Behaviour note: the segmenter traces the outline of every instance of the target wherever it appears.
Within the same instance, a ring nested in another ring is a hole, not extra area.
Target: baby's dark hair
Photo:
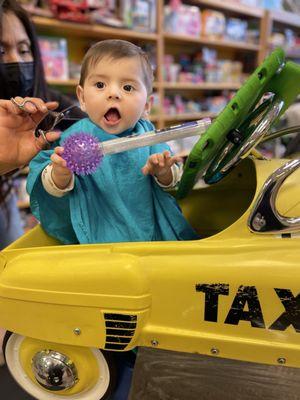
[[[90,68],[93,67],[104,58],[108,57],[114,60],[131,57],[137,57],[140,59],[144,77],[144,82],[149,96],[152,92],[153,78],[153,70],[149,61],[147,54],[139,47],[130,42],[123,40],[104,40],[95,44],[89,49],[84,58],[82,63],[80,81],[79,83],[82,87],[88,74]]]

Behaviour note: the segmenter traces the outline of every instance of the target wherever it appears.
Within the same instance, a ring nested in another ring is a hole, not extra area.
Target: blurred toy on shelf
[[[119,16],[118,9],[118,5],[116,0],[102,0],[97,2],[93,10],[90,6],[88,14],[91,23],[105,25],[114,27],[119,28],[125,28],[126,24],[123,19]]]
[[[156,0],[133,0],[132,5],[132,24],[131,28],[138,31],[147,32],[156,32]]]
[[[285,0],[283,1],[284,5],[284,8],[288,11],[293,12],[299,14],[300,14],[300,4],[299,0]]]
[[[197,101],[178,94],[165,96],[164,100],[163,109],[165,114],[169,116],[181,114],[195,114],[201,112],[208,112],[212,114],[218,114],[225,106],[228,102],[232,96],[232,92],[224,91],[220,95],[206,96]]]
[[[69,79],[68,58],[67,40],[64,38],[50,37],[46,37],[40,36],[38,39],[42,58],[45,74],[47,80],[65,80]]]
[[[225,35],[226,39],[240,41],[247,41],[247,37],[248,21],[237,18],[228,18],[226,21],[226,26]]]
[[[288,56],[297,57],[298,55],[300,59],[300,36],[295,30],[288,28],[284,29],[284,30],[276,28],[275,28],[269,40],[269,45],[270,43],[271,48],[281,47],[284,49]]]
[[[70,79],[76,79],[79,83],[80,76],[81,66],[82,65],[77,62],[70,60],[69,61],[69,75]]]
[[[196,136],[192,137],[184,138],[180,140],[176,140],[168,142],[168,144],[170,147],[173,153],[177,155],[182,157],[186,157],[189,153],[190,151],[193,147],[195,143],[199,140],[199,136]]]
[[[195,37],[199,37],[201,32],[201,12],[198,7],[184,4],[182,4],[181,0],[170,0],[169,4],[164,6],[164,27],[165,31],[173,34],[184,35]]]
[[[283,4],[282,0],[261,0],[261,7],[266,8],[264,9],[275,10],[282,10],[283,8]]]
[[[149,32],[147,33],[155,32],[157,28],[156,23],[156,12],[157,14],[156,0],[120,0],[119,5],[119,15],[124,24],[127,28],[142,32]]]
[[[50,8],[54,15],[56,17],[63,20],[67,20],[77,22],[86,23],[90,22],[89,12],[91,7],[96,8],[101,5],[99,3],[100,0],[79,0],[75,1],[67,0],[49,0]]]
[[[151,116],[154,116],[160,113],[161,111],[160,107],[160,103],[159,96],[157,92],[153,92],[152,95],[153,101],[152,99]]]
[[[219,39],[224,38],[226,29],[226,19],[224,13],[223,13],[219,11],[208,9],[206,9],[202,11],[202,35],[211,39]]]
[[[198,84],[204,82],[208,82],[217,83],[222,82],[241,83],[244,81],[243,66],[242,62],[230,60],[217,59],[218,54],[216,50],[205,47],[203,47],[202,52],[197,52],[194,54],[180,54],[176,57],[178,62],[172,54],[166,54],[164,58],[163,71],[163,78],[167,82],[193,83]]]
[[[30,14],[35,15],[37,15],[47,17],[52,17],[54,16],[51,10],[50,11],[49,1],[47,0],[20,0],[18,1]]]
[[[255,44],[255,45],[259,44],[260,36],[260,30],[258,25],[257,20],[249,20],[248,22],[247,20],[248,27],[246,33],[246,37],[245,41],[250,44]]]

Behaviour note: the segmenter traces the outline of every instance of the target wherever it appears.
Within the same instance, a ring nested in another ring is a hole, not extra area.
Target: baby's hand
[[[171,156],[169,151],[164,151],[163,153],[159,153],[151,155],[148,159],[146,165],[142,168],[142,172],[145,176],[149,174],[156,177],[159,182],[166,186],[172,183],[173,177],[171,166],[177,162],[181,162],[182,158],[178,156]]]
[[[60,156],[62,155],[64,150],[63,147],[55,147],[54,152],[51,156],[52,166],[52,178],[56,186],[61,189],[65,189],[68,185],[71,180],[72,176],[72,171],[70,171],[67,167],[67,162]]]

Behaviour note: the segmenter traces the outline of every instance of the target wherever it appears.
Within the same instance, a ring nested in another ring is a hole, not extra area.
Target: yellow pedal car
[[[285,63],[282,52],[278,50],[258,69],[196,145],[187,161],[182,181],[178,191],[183,213],[203,238],[193,241],[137,243],[122,243],[87,245],[60,245],[38,226],[0,253],[0,325],[8,329],[4,344],[4,351],[8,367],[15,380],[32,396],[40,400],[98,400],[108,398],[114,384],[114,369],[111,353],[117,351],[125,351],[141,346],[247,361],[300,368],[300,184],[300,160],[261,160],[249,154],[257,144],[276,135],[269,130],[271,126],[298,93],[300,88],[293,88],[293,94],[286,98],[286,88],[282,83],[282,75],[294,68],[299,75],[299,68],[292,63]],[[261,105],[255,106],[266,91],[274,93]],[[197,174],[204,178],[205,184],[201,180],[191,191]],[[245,102],[245,86],[251,100]]]

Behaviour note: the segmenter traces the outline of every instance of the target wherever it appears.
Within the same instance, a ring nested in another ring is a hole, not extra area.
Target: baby
[[[51,150],[43,151],[31,162],[27,188],[30,194],[32,211],[48,234],[57,238],[64,243],[93,243],[172,240],[189,240],[199,238],[184,218],[174,198],[163,189],[175,186],[180,177],[178,163],[181,158],[171,155],[169,148],[165,143],[105,156],[99,169],[93,174],[86,176],[76,176],[69,170],[63,157],[63,147],[59,146]],[[151,108],[153,75],[152,69],[146,54],[138,47],[129,42],[121,40],[105,40],[96,44],[89,49],[83,61],[77,93],[81,108],[89,116],[73,125],[61,134],[61,141],[76,132],[86,132],[96,136],[100,141],[104,141],[133,134],[140,134],[155,129],[147,119]]]

